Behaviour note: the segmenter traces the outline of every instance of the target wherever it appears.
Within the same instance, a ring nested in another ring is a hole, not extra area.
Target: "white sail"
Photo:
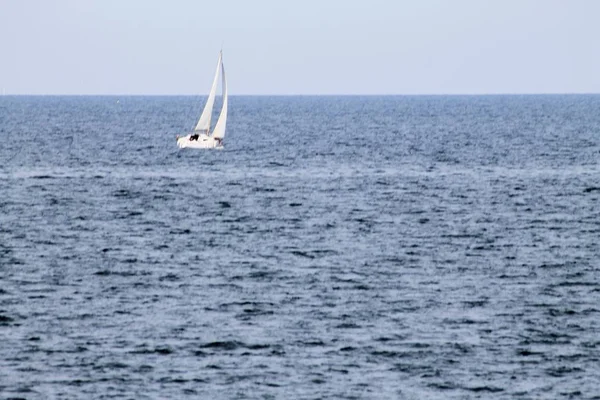
[[[227,85],[225,73],[224,65],[221,60],[222,85],[222,90],[223,102],[221,111],[213,132],[211,137],[218,139],[223,139],[225,134],[228,106],[228,102]]]
[[[200,118],[195,128],[195,131],[203,131],[207,133],[209,132],[212,114],[216,93],[218,81],[219,69],[221,68],[222,60],[222,53],[220,53],[214,78],[210,92],[207,101]]]

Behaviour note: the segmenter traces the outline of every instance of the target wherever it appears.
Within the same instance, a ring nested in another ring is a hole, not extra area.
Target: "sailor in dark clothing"
[[[195,140],[197,141],[199,137],[199,134],[191,134],[189,140],[191,141]]]

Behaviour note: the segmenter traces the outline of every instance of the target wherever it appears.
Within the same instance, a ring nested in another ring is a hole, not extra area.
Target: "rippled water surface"
[[[187,97],[0,97],[0,398],[49,399],[116,398],[139,399],[222,398],[281,399],[518,399],[600,398],[600,96],[358,97],[232,97],[224,151],[178,151],[174,136],[194,124],[199,100]]]

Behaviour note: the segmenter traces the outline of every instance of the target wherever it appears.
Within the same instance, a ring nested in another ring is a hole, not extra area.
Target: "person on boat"
[[[195,140],[197,141],[199,137],[199,134],[191,134],[189,140],[191,141]]]

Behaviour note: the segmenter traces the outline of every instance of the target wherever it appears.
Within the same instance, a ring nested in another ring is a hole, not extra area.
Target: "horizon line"
[[[600,92],[499,92],[493,93],[414,93],[382,94],[374,93],[370,94],[356,93],[346,93],[338,94],[334,93],[318,94],[247,94],[230,94],[229,97],[360,97],[395,97],[442,96],[537,96],[546,95],[550,96],[555,95],[599,95]],[[103,94],[81,93],[48,93],[44,94],[18,93],[3,93],[0,97],[7,96],[36,96],[40,97],[49,96],[71,96],[75,97],[80,96],[99,97],[103,96],[110,97],[196,97],[205,97],[208,95],[202,94],[145,94],[107,93]]]

